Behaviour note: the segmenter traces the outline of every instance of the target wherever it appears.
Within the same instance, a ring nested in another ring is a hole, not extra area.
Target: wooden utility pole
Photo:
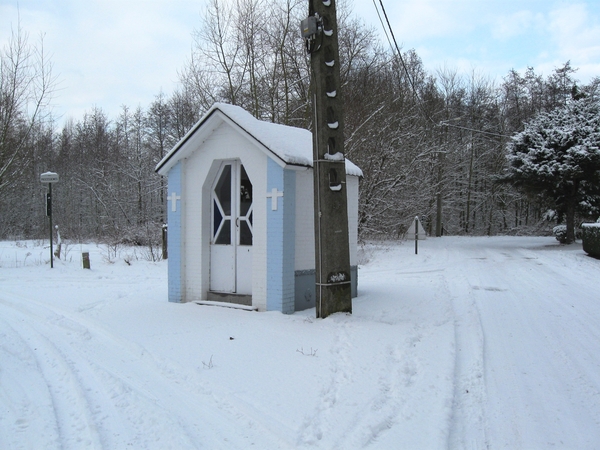
[[[352,312],[347,200],[346,172],[345,167],[343,106],[340,89],[340,73],[336,9],[335,0],[309,0],[309,17],[301,23],[302,33],[311,57],[311,87],[314,117],[313,143],[314,198],[316,281],[316,317],[324,318],[336,312]]]

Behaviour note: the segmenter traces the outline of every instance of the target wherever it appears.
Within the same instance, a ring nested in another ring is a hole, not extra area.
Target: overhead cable
[[[396,50],[400,61],[412,89],[413,93],[418,100],[421,100],[411,76],[405,63],[399,46],[394,35],[387,13],[383,4],[383,0],[378,0],[385,19],[385,25],[377,5],[376,0],[372,0],[374,5],[388,42],[391,48]],[[450,127],[497,137],[504,137],[509,138],[512,136],[505,135],[500,133],[496,133],[479,130],[457,125],[451,124],[445,121],[444,122],[436,123],[422,107],[419,101],[419,107],[426,118],[437,126],[446,126]],[[387,30],[389,30],[391,37],[391,41],[388,35]]]

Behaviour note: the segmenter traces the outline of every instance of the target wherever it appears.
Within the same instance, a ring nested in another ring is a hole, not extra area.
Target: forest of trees
[[[39,182],[39,174],[48,171],[58,172],[61,181],[54,185],[54,217],[63,237],[74,240],[101,239],[142,243],[158,238],[165,216],[166,181],[153,171],[157,163],[216,100],[242,106],[259,119],[311,129],[309,60],[299,33],[299,21],[307,15],[305,0],[241,0],[225,3],[212,0],[193,38],[193,50],[188,61],[181,64],[179,88],[169,96],[159,92],[147,108],[123,106],[118,117],[109,117],[99,108],[91,108],[84,116],[59,125],[44,113],[32,114],[31,102],[41,98],[40,109],[47,103],[52,78],[39,46],[28,43],[20,29],[2,52],[0,102],[0,239],[43,238],[47,233],[44,196],[47,188]],[[361,238],[400,237],[413,216],[420,215],[429,234],[463,234],[504,234],[544,232],[553,226],[545,220],[548,205],[541,196],[526,196],[511,185],[497,182],[507,170],[507,145],[512,135],[523,130],[526,123],[539,113],[563,106],[572,98],[574,90],[592,100],[600,96],[600,77],[584,85],[577,84],[576,71],[568,61],[546,77],[530,68],[523,73],[510,69],[499,83],[478,72],[462,74],[448,67],[428,72],[418,54],[411,49],[399,56],[384,46],[373,29],[367,27],[338,2],[338,18],[347,157],[364,170],[360,188],[359,223]],[[39,88],[15,105],[9,74],[39,80],[22,88]],[[11,64],[19,48],[30,65],[28,72],[20,72]]]

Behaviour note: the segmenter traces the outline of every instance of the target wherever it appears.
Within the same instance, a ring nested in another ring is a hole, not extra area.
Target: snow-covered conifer
[[[540,114],[527,124],[524,130],[514,136],[508,146],[509,173],[507,178],[526,191],[546,197],[557,211],[565,216],[567,229],[566,242],[573,242],[575,238],[574,228],[576,212],[588,215],[598,213],[600,206],[600,104],[584,98],[568,102],[565,106]]]

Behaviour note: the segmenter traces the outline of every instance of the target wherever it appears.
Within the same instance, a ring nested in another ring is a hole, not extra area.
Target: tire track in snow
[[[446,276],[452,280],[452,286],[459,286],[458,292],[451,292],[447,280],[444,288],[452,299],[454,314],[455,346],[454,390],[451,420],[448,439],[448,447],[454,449],[482,449],[487,448],[485,429],[485,418],[483,408],[486,398],[486,393],[484,375],[484,334],[477,306],[472,296],[470,286],[464,273],[469,273],[468,267],[461,266],[454,270],[449,269],[457,266],[451,262]]]
[[[90,414],[91,407],[86,396],[85,389],[72,361],[65,357],[58,347],[41,332],[45,328],[43,324],[38,322],[35,328],[27,321],[32,317],[26,317],[21,320],[20,330],[15,332],[29,347],[36,360],[36,365],[47,387],[50,397],[58,442],[60,447],[69,448],[104,448],[94,421]],[[10,309],[5,301],[1,301],[2,317],[17,317],[22,314]],[[22,426],[29,426],[29,422],[21,421]]]
[[[0,404],[2,408],[0,412],[0,448],[5,449],[22,448],[32,432],[36,435],[36,441],[44,448],[58,448],[60,441],[56,415],[52,416],[50,422],[40,415],[40,409],[53,411],[52,397],[46,381],[41,374],[35,351],[11,325],[0,314]],[[17,378],[12,374],[25,374],[31,374],[25,378]]]
[[[42,354],[30,372],[41,372],[50,393],[49,405],[54,406],[56,421],[56,445],[48,448],[122,448],[126,447],[167,449],[194,448],[205,445],[214,448],[237,448],[250,445],[264,429],[241,411],[225,393],[217,393],[199,380],[197,374],[186,371],[169,361],[157,361],[141,347],[112,335],[76,314],[62,312],[23,298],[15,298],[12,302],[5,294],[0,300],[1,316],[20,326],[13,331],[32,353]],[[240,436],[236,424],[237,420],[247,422],[241,428],[244,435]],[[248,423],[255,425],[256,435],[247,432]],[[275,438],[273,448],[281,448],[281,442]],[[31,436],[32,442],[38,443],[37,436]]]
[[[457,319],[469,318],[469,311],[476,311],[483,338],[483,427],[481,445],[469,439],[477,428],[465,428],[460,406],[466,404],[456,400],[449,444],[449,448],[484,448],[491,445],[508,448],[544,448],[565,446],[567,441],[570,448],[594,448],[600,434],[600,378],[597,364],[599,307],[596,298],[590,299],[589,288],[596,281],[582,278],[571,257],[565,258],[565,253],[573,250],[556,246],[545,246],[532,249],[511,248],[509,253],[497,248],[488,248],[484,253],[478,248],[463,249],[464,260],[453,263],[463,271],[448,282],[453,286]],[[457,398],[460,398],[460,374],[466,372],[457,365]],[[459,347],[460,332],[457,336],[457,352]],[[474,342],[479,342],[479,336],[475,334]]]
[[[502,294],[501,301],[493,301],[493,296],[479,301],[485,318],[484,324],[489,336],[488,342],[494,353],[494,359],[488,363],[490,400],[487,412],[493,422],[490,439],[502,446],[519,447],[562,446],[567,439],[574,448],[594,448],[600,434],[600,379],[597,360],[598,340],[598,310],[596,298],[587,298],[586,280],[582,280],[577,267],[564,265],[562,249],[553,248],[551,253],[545,253],[543,263],[535,261],[536,252],[526,251],[513,252],[514,259],[530,259],[531,264],[514,266],[496,261],[494,267],[500,282],[508,287],[507,292]],[[501,385],[515,385],[508,395],[498,396],[504,389]],[[539,298],[539,292],[549,292],[544,298]]]

